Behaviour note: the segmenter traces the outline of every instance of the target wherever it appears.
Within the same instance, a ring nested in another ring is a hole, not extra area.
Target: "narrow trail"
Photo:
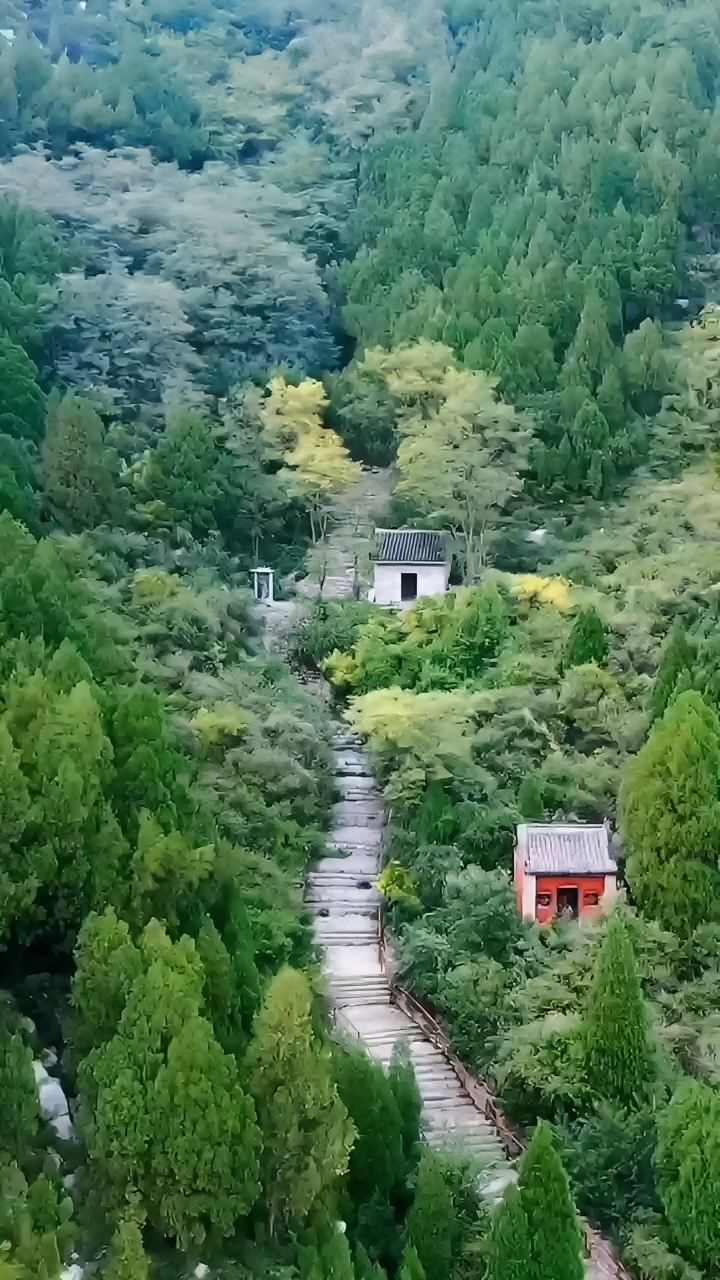
[[[381,866],[384,818],[382,802],[360,740],[349,729],[338,727],[334,739],[336,783],[340,798],[335,807],[328,854],[307,877],[306,900],[315,917],[315,939],[324,950],[326,971],[338,1029],[363,1041],[370,1053],[387,1066],[396,1042],[404,1039],[409,1045],[423,1104],[423,1127],[426,1140],[433,1146],[455,1143],[475,1155],[487,1171],[487,1180],[498,1193],[512,1175],[499,1140],[488,1120],[475,1106],[444,1054],[426,1038],[407,1014],[393,1004],[389,979],[383,965],[379,943],[379,896],[376,885]]]
[[[338,1032],[359,1039],[370,1053],[387,1068],[395,1045],[404,1039],[409,1047],[423,1104],[422,1126],[426,1142],[435,1147],[455,1147],[476,1157],[487,1197],[498,1198],[515,1175],[496,1128],[462,1083],[449,1055],[418,1022],[395,1003],[380,938],[380,896],[376,885],[382,867],[385,818],[383,803],[362,740],[345,725],[338,725],[334,735],[335,781],[338,794],[326,855],[306,877],[306,904],[314,916],[314,937],[324,954],[324,968]],[[351,597],[357,577],[362,581],[374,522],[387,504],[393,483],[389,472],[367,472],[352,491],[347,510],[336,510],[324,550],[324,597],[332,600]],[[605,1238],[588,1229],[587,1280],[631,1280]],[[296,600],[264,610],[267,646],[284,650],[302,605]],[[308,597],[318,593],[318,578],[312,571],[298,586],[298,595]]]
[[[306,878],[306,902],[314,917],[314,939],[324,953],[324,966],[338,1031],[361,1041],[371,1055],[388,1067],[394,1046],[402,1039],[408,1043],[423,1104],[422,1126],[425,1140],[434,1147],[452,1146],[477,1158],[485,1195],[496,1200],[516,1173],[507,1159],[498,1133],[461,1082],[448,1056],[406,1012],[393,1003],[392,989],[380,944],[380,896],[376,886],[382,863],[385,810],[361,739],[346,726],[338,726],[334,735],[335,777],[338,796],[326,855]],[[631,1280],[605,1239],[588,1229],[587,1280]]]

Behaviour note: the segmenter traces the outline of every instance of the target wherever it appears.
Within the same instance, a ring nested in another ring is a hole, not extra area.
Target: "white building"
[[[374,564],[374,591],[372,597],[377,604],[405,608],[410,607],[418,598],[445,594],[448,587],[451,563],[445,534],[436,531],[420,530],[387,530],[377,529],[378,547]]]

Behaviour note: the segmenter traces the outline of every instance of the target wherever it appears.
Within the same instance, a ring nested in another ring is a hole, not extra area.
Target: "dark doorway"
[[[560,918],[568,918],[577,919],[579,910],[579,890],[575,887],[559,887],[557,893],[557,913]]]
[[[404,572],[401,575],[401,601],[408,601],[417,599],[418,585],[416,573]]]

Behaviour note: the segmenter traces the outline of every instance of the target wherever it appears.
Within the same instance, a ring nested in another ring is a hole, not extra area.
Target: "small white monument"
[[[253,580],[253,588],[255,599],[259,602],[271,605],[274,601],[274,571],[267,567],[257,567],[252,570]]]

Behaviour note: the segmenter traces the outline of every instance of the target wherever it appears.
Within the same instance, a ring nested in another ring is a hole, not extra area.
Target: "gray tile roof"
[[[577,875],[604,874],[616,874],[617,866],[609,851],[608,832],[606,826],[574,823],[550,823],[546,824],[524,824],[518,827],[517,840],[519,853],[523,858],[526,870],[531,874],[573,874]]]
[[[379,563],[412,564],[444,563],[448,560],[445,535],[441,532],[422,530],[379,530],[377,531],[378,539],[378,548],[376,558]]]

